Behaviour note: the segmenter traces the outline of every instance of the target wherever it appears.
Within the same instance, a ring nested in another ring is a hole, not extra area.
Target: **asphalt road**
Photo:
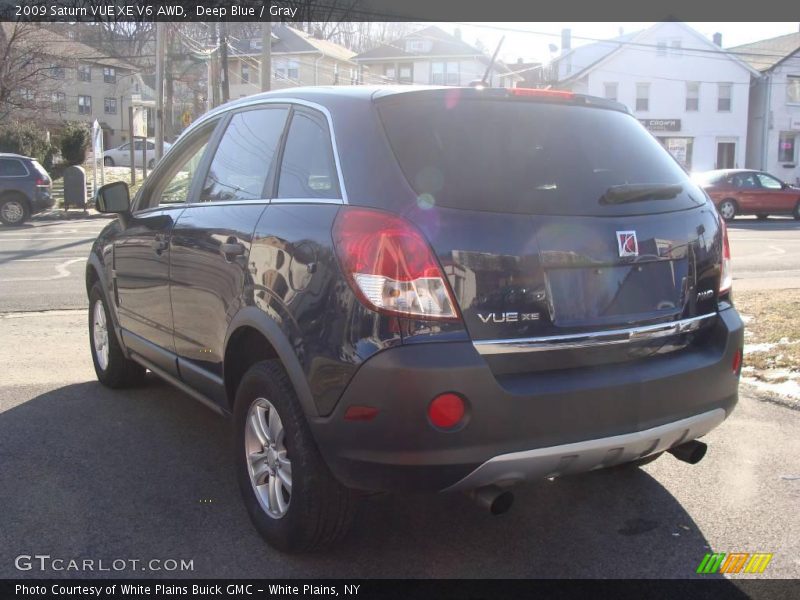
[[[83,212],[73,210],[69,219],[33,219],[22,226],[13,228],[0,226],[0,313],[22,311],[37,311],[70,308],[83,308],[88,306],[84,281],[86,260],[92,243],[103,226],[108,223],[108,217],[83,218]]]
[[[690,577],[707,551],[775,553],[764,577],[800,577],[800,437],[800,412],[763,401],[746,388],[732,417],[705,439],[711,448],[705,461],[691,467],[667,455],[640,470],[602,472],[517,487],[515,505],[507,515],[490,517],[461,495],[383,495],[365,499],[351,535],[332,553],[286,558],[267,547],[250,526],[229,464],[229,423],[154,377],[143,388],[119,392],[107,390],[95,381],[88,349],[82,267],[91,239],[106,221],[98,220],[40,221],[22,229],[0,228],[0,362],[5,368],[0,384],[0,577],[92,576],[93,572],[19,571],[13,566],[18,555],[49,554],[52,558],[105,560],[191,559],[193,570],[177,573],[126,567],[119,576],[270,577]],[[735,271],[739,280],[792,283],[798,273],[797,242],[800,224],[777,218],[764,224],[742,219],[731,226]]]
[[[229,461],[229,422],[154,378],[144,388],[112,392],[95,382],[88,351],[85,317],[81,310],[0,317],[0,364],[7,365],[0,391],[0,577],[76,574],[15,570],[14,561],[19,554],[47,554],[59,558],[193,560],[194,570],[181,575],[204,577],[689,577],[707,551],[764,551],[775,555],[765,574],[772,577],[800,577],[800,519],[796,518],[800,493],[800,412],[744,396],[732,417],[705,439],[711,448],[705,460],[693,467],[666,455],[641,470],[604,472],[517,487],[515,505],[505,516],[490,517],[461,495],[384,495],[366,499],[350,536],[332,553],[290,558],[270,550],[253,531],[241,502]],[[120,576],[160,576],[159,572],[123,571]]]
[[[764,221],[759,221],[753,218],[742,218],[734,220],[728,227],[732,255],[734,282],[734,290],[750,290],[788,288],[800,288],[800,222],[790,218],[778,218],[774,217]]]

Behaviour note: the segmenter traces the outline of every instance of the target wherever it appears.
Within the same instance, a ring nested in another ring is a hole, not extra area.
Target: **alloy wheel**
[[[292,490],[292,471],[285,444],[285,432],[281,419],[273,405],[267,399],[259,397],[253,402],[248,412],[245,435],[245,450],[250,481],[259,503],[266,514],[275,519],[282,518],[288,512]]]
[[[25,210],[21,202],[16,200],[9,200],[2,205],[2,215],[4,220],[8,223],[12,224],[20,222],[24,218]]]
[[[109,360],[108,331],[105,310],[102,302],[98,300],[95,303],[93,310],[93,326],[92,330],[94,351],[99,368],[104,371],[107,369]]]

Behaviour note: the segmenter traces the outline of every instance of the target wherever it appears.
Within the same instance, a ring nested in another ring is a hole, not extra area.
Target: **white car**
[[[110,149],[104,152],[104,166],[130,166],[130,141],[116,148]],[[151,138],[146,141],[147,146],[146,150],[147,166],[150,170],[154,167],[156,162],[155,153],[155,140]],[[134,141],[135,166],[139,167],[143,167],[142,154],[144,140],[139,139]],[[163,145],[165,154],[172,145],[166,142]]]

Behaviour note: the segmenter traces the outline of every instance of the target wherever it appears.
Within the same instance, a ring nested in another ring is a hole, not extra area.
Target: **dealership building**
[[[711,40],[681,22],[662,22],[641,31],[626,34],[621,31],[619,37],[572,48],[569,30],[563,31],[561,55],[551,63],[549,77],[553,87],[614,99],[628,106],[633,114],[673,155],[689,171],[699,172],[719,168],[744,168],[746,164],[749,107],[751,80],[760,76],[758,71],[734,54],[723,50],[719,33]]]

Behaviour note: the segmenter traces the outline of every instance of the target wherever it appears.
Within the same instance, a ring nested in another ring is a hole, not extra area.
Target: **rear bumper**
[[[723,310],[704,333],[703,343],[676,352],[625,363],[497,376],[469,341],[406,345],[379,352],[360,367],[331,415],[310,420],[311,430],[334,475],[346,485],[371,491],[467,489],[493,483],[580,472],[632,460],[704,435],[728,416],[737,402],[738,376],[732,370],[733,358],[743,344],[743,326],[735,309]],[[469,404],[463,427],[446,433],[430,426],[425,412],[432,397],[448,391],[461,393]],[[346,421],[343,414],[351,404],[378,407],[379,413],[372,421]],[[532,353],[528,360],[537,361],[539,353]]]
[[[53,207],[55,200],[50,191],[37,190],[34,195],[31,204],[31,212],[34,214],[41,212]]]
[[[464,478],[444,491],[462,491],[493,484],[514,483],[522,480],[567,475],[616,465],[628,462],[663,451],[687,441],[699,438],[718,426],[727,417],[724,409],[719,408],[698,415],[649,429],[616,436],[495,456],[484,463]]]

